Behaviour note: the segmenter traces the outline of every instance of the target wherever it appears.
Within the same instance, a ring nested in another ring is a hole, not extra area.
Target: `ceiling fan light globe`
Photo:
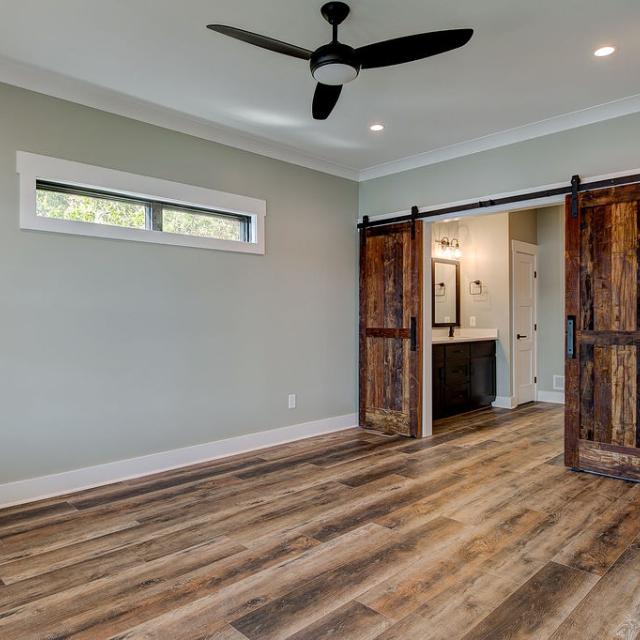
[[[360,70],[360,63],[353,48],[338,42],[332,42],[317,49],[311,56],[310,65],[312,75],[316,81],[322,84],[337,86],[346,84],[356,79]]]
[[[330,85],[344,85],[354,80],[358,77],[359,69],[347,64],[334,62],[321,65],[315,68],[312,73],[315,80],[323,84]]]

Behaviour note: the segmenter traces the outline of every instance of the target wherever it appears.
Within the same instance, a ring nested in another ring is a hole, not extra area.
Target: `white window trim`
[[[265,231],[266,201],[161,179],[25,152],[17,151],[17,162],[20,187],[20,228],[24,229],[96,237],[237,252],[264,255],[265,251]],[[144,229],[136,229],[49,218],[36,215],[36,180],[43,180],[91,189],[113,192],[121,195],[153,200],[160,200],[167,203],[245,215],[251,217],[251,240],[246,242],[191,236]]]

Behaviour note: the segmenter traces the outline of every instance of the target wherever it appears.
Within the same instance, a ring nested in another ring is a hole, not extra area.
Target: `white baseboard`
[[[558,391],[537,391],[537,401],[542,402],[552,403],[559,404],[565,404],[565,393]]]
[[[0,484],[0,508],[47,498],[182,467],[302,439],[355,427],[358,423],[355,413],[333,417],[275,429],[143,456],[74,470],[56,474]]]
[[[502,397],[498,396],[492,404],[492,406],[498,408],[511,409],[516,408],[517,404],[516,402],[516,398],[512,396],[510,397]]]

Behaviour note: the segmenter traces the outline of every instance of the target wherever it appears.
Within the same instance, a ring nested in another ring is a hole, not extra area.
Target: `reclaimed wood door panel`
[[[566,388],[566,464],[575,468],[640,481],[640,399],[638,392],[640,385],[640,266],[639,251],[640,185],[630,185],[584,193],[579,196],[577,217],[572,216],[571,200],[567,199],[566,220],[566,295],[567,322],[575,321],[574,336],[569,329],[567,335]]]
[[[422,339],[422,229],[420,223],[401,223],[365,229],[360,232],[360,387],[359,420],[360,426],[385,432],[415,437],[421,434]]]

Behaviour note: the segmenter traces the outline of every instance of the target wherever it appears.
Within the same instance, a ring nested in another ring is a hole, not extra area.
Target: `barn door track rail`
[[[640,174],[634,174],[589,182],[582,182],[579,175],[574,175],[568,185],[544,190],[535,191],[494,199],[482,200],[462,205],[446,207],[427,211],[420,211],[417,206],[412,207],[411,213],[377,220],[370,220],[369,216],[363,216],[362,222],[357,225],[360,229],[402,222],[411,222],[415,225],[417,219],[427,219],[443,215],[454,214],[535,200],[566,195],[572,195],[572,216],[576,218],[578,209],[578,193],[636,183],[640,182]]]

